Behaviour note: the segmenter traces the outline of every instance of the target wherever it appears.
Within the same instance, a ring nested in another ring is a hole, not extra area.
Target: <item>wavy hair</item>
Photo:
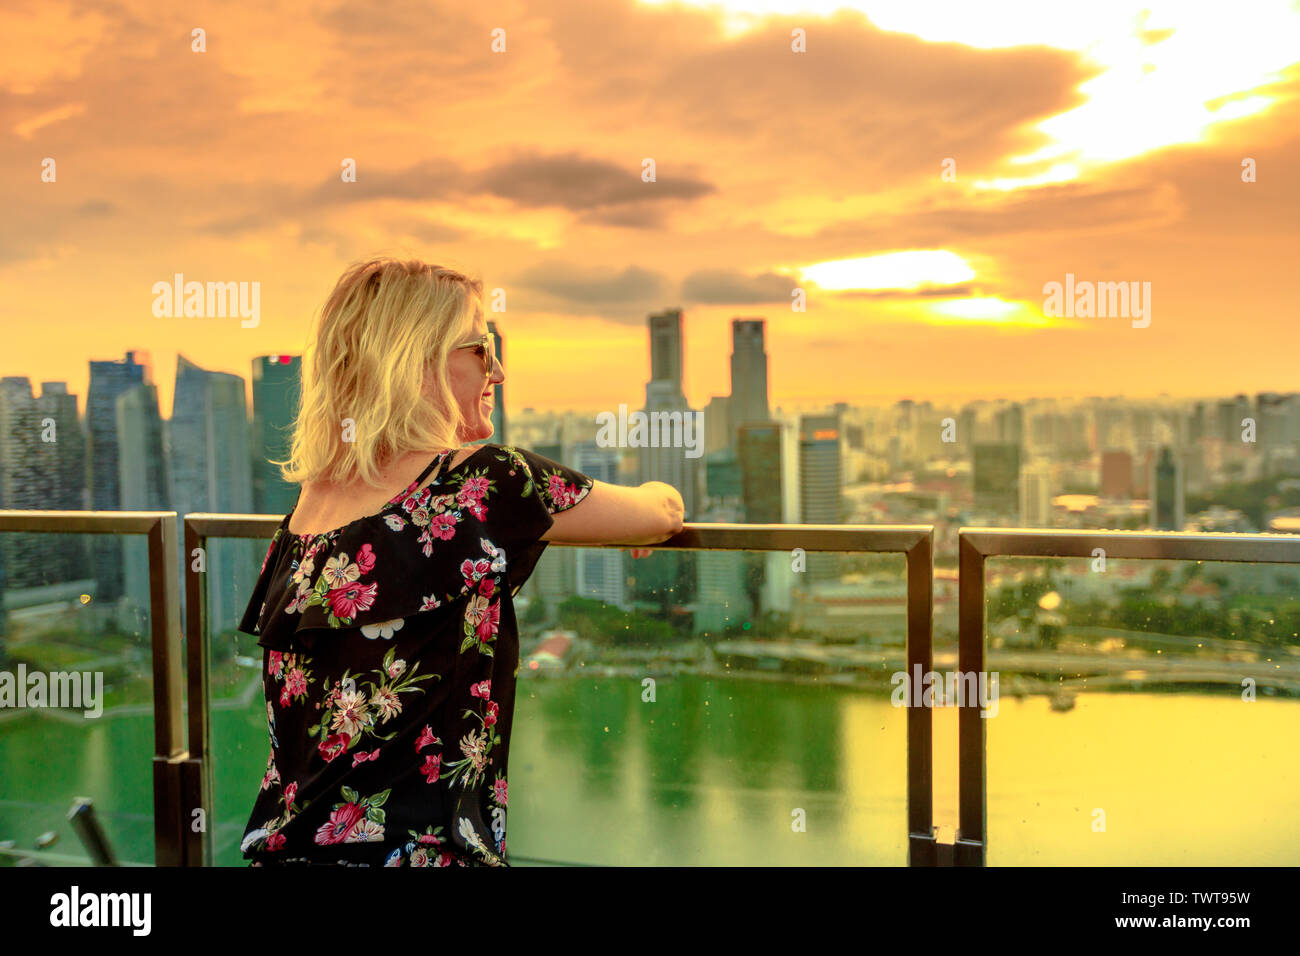
[[[482,282],[454,269],[413,260],[383,257],[352,264],[340,277],[313,326],[303,356],[303,387],[288,460],[274,461],[286,482],[322,481],[348,483],[358,478],[375,487],[382,470],[409,452],[459,447],[464,420],[447,377],[447,360],[452,345],[469,333],[482,310]],[[427,373],[435,401],[426,401],[423,390]],[[344,432],[349,419],[352,423],[350,434]]]

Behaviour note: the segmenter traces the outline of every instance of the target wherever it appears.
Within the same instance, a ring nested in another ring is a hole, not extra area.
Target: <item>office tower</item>
[[[650,341],[651,381],[675,383],[678,392],[682,392],[683,374],[683,326],[681,309],[677,309],[649,315],[648,322]]]
[[[253,419],[251,432],[254,512],[260,514],[286,515],[296,504],[301,486],[284,480],[278,465],[270,464],[271,460],[284,461],[289,458],[297,415],[300,406],[302,365],[300,355],[271,355],[254,357],[252,364]]]
[[[1152,530],[1165,530],[1182,531],[1184,526],[1184,477],[1182,463],[1175,451],[1166,445],[1160,447],[1158,460],[1153,462],[1149,484],[1151,489],[1150,514],[1149,520]]]
[[[0,379],[0,508],[8,510],[29,510],[47,507],[43,503],[45,480],[39,469],[43,427],[37,416],[30,380],[25,377],[10,376]],[[33,587],[49,583],[43,564],[44,547],[50,536],[31,533],[0,533],[0,548],[4,553],[8,587],[14,589]]]
[[[727,628],[740,627],[752,619],[755,608],[747,586],[747,579],[752,570],[762,570],[762,555],[745,552],[714,550],[703,550],[695,554],[696,598],[693,606],[692,625],[694,634],[709,634],[716,637]],[[708,515],[708,520],[715,522],[737,522],[740,517],[739,507],[733,506],[720,506]]]
[[[649,317],[652,379],[646,385],[645,413],[649,422],[647,442],[638,449],[638,482],[662,481],[678,489],[683,499],[686,521],[697,520],[703,475],[704,436],[696,429],[697,413],[688,405],[682,389],[683,349],[681,310],[669,310]],[[694,449],[686,447],[688,442],[694,442]]]
[[[705,457],[707,509],[735,506],[741,506],[743,499],[742,472],[737,452],[730,448],[722,448],[709,453]]]
[[[704,410],[705,442],[705,452],[710,453],[733,446],[733,431],[730,411],[731,405],[731,396],[712,396]]]
[[[35,417],[40,424],[42,440],[37,447],[39,473],[43,483],[43,502],[36,507],[52,510],[87,510],[89,505],[86,484],[86,438],[79,419],[77,395],[69,394],[65,382],[41,382],[41,394],[36,400]],[[49,582],[90,581],[89,535],[45,535],[46,577]]]
[[[173,506],[178,514],[178,535],[184,535],[180,522],[189,512],[253,513],[252,464],[244,381],[237,375],[207,371],[178,354],[174,406],[168,430],[172,458],[171,491]],[[251,539],[213,539],[208,541],[206,560],[209,634],[236,628],[256,578],[267,541]],[[181,583],[190,572],[191,557],[181,554]]]
[[[998,442],[1014,445],[1020,447],[1023,441],[1024,424],[1023,409],[1019,403],[1013,403],[1008,407],[995,412],[995,426]]]
[[[800,521],[799,447],[795,425],[784,421],[743,424],[737,431],[737,444],[742,476],[742,520],[746,523],[792,524]],[[761,606],[768,610],[790,611],[791,593],[797,578],[790,553],[783,551],[762,552]]]
[[[974,504],[975,510],[992,512],[1000,516],[1009,517],[1016,515],[1019,507],[1020,448],[1014,444],[977,442],[974,447],[973,466]]]
[[[806,415],[801,417],[799,479],[801,523],[838,525],[844,523],[842,456],[840,444],[840,414]],[[807,571],[801,585],[806,586],[838,579],[842,565],[841,554],[830,552],[810,552],[806,556]]]
[[[748,422],[768,421],[771,417],[768,400],[768,359],[764,344],[765,324],[764,319],[733,319],[732,324],[731,389],[729,411],[728,446],[734,446],[736,428]]]
[[[148,353],[140,350],[126,351],[124,360],[91,361],[86,416],[88,486],[91,510],[121,511],[120,469],[116,406],[117,397],[128,389],[153,382]],[[123,538],[116,535],[94,535],[91,541],[93,575],[97,583],[96,598],[100,603],[115,602],[123,595],[124,584],[123,563]]]
[[[1127,500],[1133,496],[1133,457],[1129,452],[1120,450],[1111,450],[1103,453],[1101,458],[1100,495],[1104,498]]]
[[[603,548],[568,549],[576,554],[574,592],[581,597],[601,601],[608,605],[630,608],[626,582],[628,556],[624,550]],[[573,468],[596,480],[617,485],[620,452],[616,449],[599,447],[593,440],[574,444],[568,460]]]
[[[140,384],[119,394],[115,404],[119,454],[119,484],[121,496],[121,511],[171,511],[166,464],[156,385]],[[123,553],[124,592],[127,603],[127,620],[132,621],[131,632],[142,635],[148,634],[151,591],[147,544],[143,538],[136,537],[124,542]]]
[[[1024,465],[1020,474],[1019,522],[1021,526],[1027,528],[1048,528],[1052,526],[1051,492],[1051,465],[1047,460],[1041,459]]]

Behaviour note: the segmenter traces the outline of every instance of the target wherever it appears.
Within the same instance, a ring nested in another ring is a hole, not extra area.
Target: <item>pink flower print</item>
[[[499,776],[494,783],[493,795],[496,803],[501,806],[507,806],[507,780]]]
[[[307,606],[307,601],[311,592],[311,589],[308,582],[304,580],[299,585],[298,591],[295,596],[285,608],[285,613],[298,613],[304,611]]]
[[[451,540],[455,534],[456,519],[453,513],[440,513],[432,516],[430,520],[430,532],[441,540]]]
[[[393,514],[389,514],[384,517],[385,522],[392,531],[400,531],[406,526],[406,521],[399,515]]]
[[[435,834],[424,834],[418,836],[416,842],[423,844],[439,845],[441,841]]]
[[[286,684],[281,690],[279,701],[282,707],[288,707],[290,704],[289,686]]]
[[[426,725],[416,742],[415,747],[417,754],[423,747],[435,744],[440,744],[440,739],[433,735],[432,731],[430,726]]]
[[[372,570],[376,562],[376,556],[370,543],[366,543],[361,546],[356,558],[356,563],[362,575],[367,574]]]
[[[576,489],[566,485],[561,475],[556,474],[550,476],[548,480],[548,492],[552,500],[559,509],[564,509],[572,505],[571,497],[576,493]]]
[[[284,789],[284,800],[287,807],[292,805],[296,796],[298,785],[295,781],[287,785]]]
[[[269,651],[268,673],[272,676],[279,677],[283,669],[283,657],[281,653],[277,651]]]
[[[484,597],[489,598],[493,595],[495,588],[495,579],[489,576],[485,576],[480,582],[479,589],[479,594]]]
[[[481,643],[489,643],[498,630],[500,614],[500,602],[498,601],[486,609],[481,618],[477,623],[476,632]]]
[[[285,681],[285,690],[291,696],[299,696],[305,694],[307,690],[307,686],[304,672],[300,669],[295,667],[286,674]]]
[[[419,610],[422,611],[434,609],[441,606],[441,602],[434,595],[430,595],[424,597]]]
[[[486,727],[496,725],[499,706],[496,702],[488,701],[487,710],[484,721]]]
[[[486,520],[487,510],[481,501],[475,501],[466,505],[466,509],[477,519],[481,521]]]
[[[488,699],[490,694],[491,679],[479,682],[470,686],[470,695],[473,697],[480,697],[484,699]]]
[[[265,847],[269,851],[273,851],[281,849],[286,844],[286,838],[282,833],[276,832],[268,837]]]
[[[355,768],[361,763],[376,760],[380,752],[378,747],[367,755],[364,751],[360,751],[354,755],[352,767]]]
[[[358,803],[346,803],[332,812],[330,820],[319,828],[315,838],[315,843],[319,845],[327,845],[346,842],[347,838],[351,832],[364,817],[366,813]]]
[[[318,745],[318,751],[326,762],[331,762],[346,750],[351,738],[347,733],[337,733],[328,737]]]
[[[460,491],[457,496],[457,501],[462,504],[472,500],[479,500],[488,492],[488,479],[482,476],[467,478],[462,484]]]
[[[387,673],[390,679],[397,679],[406,671],[406,662],[402,659],[397,659],[392,662],[387,669]]]
[[[436,755],[426,755],[424,764],[420,769],[421,774],[425,776],[427,783],[431,784],[435,782],[439,779],[441,754]]]
[[[480,559],[473,561],[466,559],[462,564],[460,569],[462,576],[468,584],[474,581],[480,580],[490,569],[490,562],[485,559]]]
[[[354,584],[329,590],[326,596],[335,617],[350,619],[355,616],[357,612],[367,610],[372,606],[377,595],[377,584],[373,583],[364,585]]]

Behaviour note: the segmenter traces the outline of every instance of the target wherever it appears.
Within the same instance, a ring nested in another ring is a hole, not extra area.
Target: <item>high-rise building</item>
[[[173,414],[167,429],[171,453],[171,497],[178,516],[178,536],[183,535],[182,518],[190,512],[253,513],[252,462],[244,382],[238,375],[207,371],[178,354]],[[217,539],[208,541],[206,561],[209,633],[214,634],[236,628],[255,578],[266,543],[249,539]],[[181,582],[192,566],[189,556],[181,554]]]
[[[737,445],[742,477],[742,520],[747,523],[795,524],[800,521],[800,456],[797,430],[793,424],[785,421],[742,424],[737,433]],[[770,550],[762,553],[762,608],[789,612],[795,578],[790,553]]]
[[[844,524],[843,485],[840,414],[805,415],[801,418],[799,468],[800,519],[803,524]],[[807,552],[806,557],[806,570],[805,584],[815,584],[838,579],[842,565],[841,554],[832,552]]]
[[[737,428],[748,422],[769,421],[770,417],[768,398],[768,358],[764,348],[765,323],[763,319],[734,319],[732,323],[731,388],[729,412],[728,444],[733,446]]]
[[[152,384],[153,380],[148,352],[134,350],[126,352],[123,360],[91,361],[86,416],[88,485],[91,510],[122,511],[116,401],[121,393],[141,384]],[[117,601],[124,593],[123,537],[114,535],[96,535],[91,539],[92,565],[97,584],[96,597],[101,602]]]
[[[252,365],[253,420],[251,429],[254,513],[285,515],[296,505],[301,485],[284,481],[279,466],[269,462],[289,460],[294,429],[301,399],[302,364],[300,355],[271,355],[254,357]]]
[[[688,406],[682,387],[683,347],[681,310],[670,310],[649,316],[652,379],[647,384],[644,412],[650,422],[647,444],[638,448],[638,482],[662,481],[678,489],[683,499],[686,521],[696,520],[702,498],[704,436],[697,434],[691,436],[700,454],[694,456],[688,455],[686,427],[694,431],[697,418],[703,418]]]
[[[77,395],[69,394],[65,382],[41,382],[41,394],[36,400],[36,416],[40,423],[42,441],[38,446],[38,471],[42,477],[44,502],[36,507],[54,510],[87,510],[89,505],[86,483],[86,437],[79,420]],[[89,535],[46,535],[47,580],[62,582],[88,579],[91,574]],[[50,440],[46,442],[48,422]]]
[[[11,376],[0,379],[0,508],[8,510],[29,510],[42,508],[44,480],[40,471],[41,423],[37,416],[30,380],[26,377]],[[44,546],[50,535],[9,532],[0,535],[0,548],[3,552],[8,587],[14,589],[38,586],[49,582],[43,564]]]
[[[1020,450],[1018,445],[1009,443],[991,443],[977,442],[974,447],[973,473],[974,495],[974,507],[980,511],[989,511],[1009,517],[1018,514],[1019,498]]]
[[[1150,484],[1152,490],[1150,498],[1150,523],[1152,530],[1165,530],[1182,531],[1184,527],[1184,477],[1182,463],[1173,449],[1166,445],[1160,447],[1158,459],[1152,462]]]
[[[1041,459],[1027,464],[1021,468],[1019,488],[1019,519],[1022,527],[1031,528],[1048,528],[1052,526],[1051,491],[1051,480],[1052,470],[1049,461]]]
[[[576,554],[574,592],[580,596],[623,608],[630,608],[626,582],[628,556],[624,550],[607,548],[568,549]],[[574,444],[568,460],[572,467],[596,480],[617,485],[619,454],[617,449],[599,447],[593,440]]]
[[[167,473],[156,385],[140,384],[121,393],[116,400],[116,412],[119,455],[119,484],[121,491],[121,509],[129,511],[171,511]],[[133,621],[133,633],[148,634],[151,590],[147,543],[141,536],[124,542],[123,568],[125,597],[128,603],[127,619]]]

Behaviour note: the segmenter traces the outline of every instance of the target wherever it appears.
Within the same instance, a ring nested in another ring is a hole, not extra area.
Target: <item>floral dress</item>
[[[580,503],[592,488],[592,478],[538,454],[509,446],[484,444],[458,465],[424,481],[452,452],[440,453],[417,479],[379,512],[320,535],[289,533],[292,510],[275,532],[239,630],[256,636],[264,651],[263,679],[270,747],[267,768],[240,847],[253,866],[284,863],[395,866],[506,865],[507,761],[519,659],[518,635],[512,600],[547,546],[540,538],[553,523],[552,515]]]

